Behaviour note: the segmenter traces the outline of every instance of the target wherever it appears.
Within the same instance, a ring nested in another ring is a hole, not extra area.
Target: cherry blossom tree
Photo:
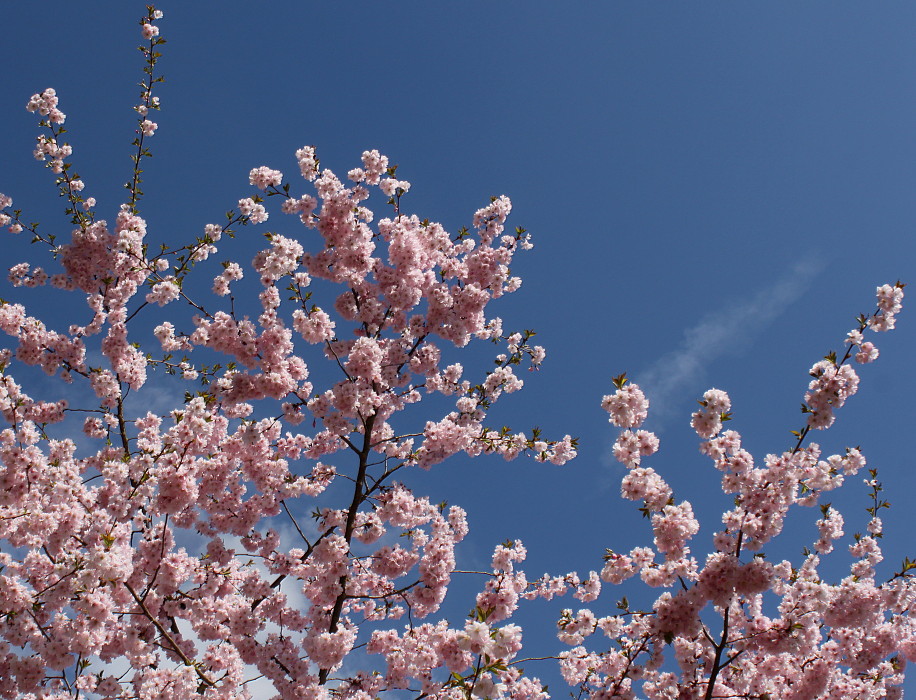
[[[311,145],[296,150],[297,178],[265,166],[251,169],[248,195],[191,243],[152,239],[140,214],[142,166],[157,128],[161,12],[151,7],[141,21],[145,65],[127,195],[109,224],[75,168],[58,96],[51,88],[33,96],[26,107],[41,118],[35,154],[51,170],[66,204],[73,235],[59,243],[0,194],[0,225],[49,249],[53,268],[17,263],[8,270],[14,288],[50,287],[72,303],[69,328],[52,328],[19,302],[0,304],[0,329],[10,340],[0,362],[0,698],[341,697],[531,698],[548,697],[512,616],[527,601],[569,594],[584,606],[547,621],[561,642],[551,660],[580,695],[595,698],[900,698],[906,663],[916,659],[916,635],[908,613],[915,600],[909,559],[891,576],[880,579],[883,498],[876,471],[866,471],[872,504],[866,533],[849,548],[854,560],[848,576],[828,584],[818,570],[844,532],[844,517],[820,498],[866,468],[858,448],[827,456],[808,438],[833,424],[835,413],[858,388],[857,365],[875,361],[879,351],[865,333],[892,330],[904,296],[902,283],[877,288],[877,308],[846,335],[844,350],[814,364],[796,444],[756,462],[734,430],[725,430],[732,404],[723,390],[707,390],[692,418],[702,451],[722,474],[721,489],[735,498],[705,558],[697,559],[688,544],[700,529],[690,502],[678,501],[660,473],[642,463],[660,447],[657,435],[642,429],[650,405],[639,387],[620,374],[601,405],[620,432],[612,453],[626,468],[620,493],[638,504],[651,526],[652,545],[621,553],[609,549],[598,571],[529,577],[521,568],[527,552],[519,540],[498,545],[469,618],[454,626],[440,615],[456,569],[456,546],[469,532],[464,510],[413,493],[410,476],[460,454],[563,464],[576,455],[576,440],[490,427],[486,413],[500,398],[523,388],[518,369],[538,367],[546,351],[487,311],[491,302],[520,288],[509,269],[515,254],[533,247],[528,232],[507,227],[510,199],[497,196],[474,214],[473,227],[450,235],[441,225],[403,210],[410,186],[378,151],[367,151],[343,179],[321,166]],[[763,556],[793,508],[819,505],[818,538],[804,560],[771,562]],[[266,245],[250,263],[214,261],[240,227],[262,225],[279,212],[299,234],[265,233]],[[491,370],[472,377],[450,355],[481,339],[498,347]],[[636,576],[659,595],[645,610],[601,593]],[[173,409],[156,412],[147,392],[179,385]],[[22,388],[38,367],[58,389]],[[250,289],[258,314],[252,319],[235,308]],[[280,542],[283,525],[299,538],[292,546]],[[306,356],[327,366],[313,373]],[[170,321],[154,321],[166,305]]]

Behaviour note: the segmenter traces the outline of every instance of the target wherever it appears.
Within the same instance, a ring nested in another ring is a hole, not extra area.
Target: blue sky
[[[812,364],[841,343],[856,314],[872,310],[875,286],[899,279],[915,283],[916,159],[916,6],[905,2],[631,3],[540,2],[250,3],[230,1],[163,4],[162,112],[146,171],[144,212],[154,239],[187,241],[249,192],[247,171],[262,164],[295,174],[294,150],[314,143],[324,165],[343,175],[367,148],[377,148],[401,166],[397,175],[414,183],[403,206],[457,231],[491,195],[508,194],[514,203],[510,223],[532,231],[536,248],[516,259],[523,289],[493,307],[510,327],[536,329],[549,354],[541,372],[525,375],[526,390],[499,403],[493,422],[581,438],[580,458],[563,468],[494,459],[452,460],[416,480],[416,491],[466,507],[473,534],[463,554],[470,566],[481,564],[497,542],[518,537],[529,547],[529,574],[599,568],[605,546],[621,550],[652,539],[634,506],[617,498],[622,468],[607,457],[614,434],[598,404],[616,373],[647,381],[658,401],[648,425],[662,436],[661,452],[649,461],[699,513],[704,530],[693,542],[703,552],[727,502],[688,425],[695,401],[711,385],[731,393],[737,428],[756,457],[788,448]],[[141,57],[135,48],[142,2],[52,2],[6,4],[0,62],[5,67],[0,104],[0,188],[47,230],[69,231],[50,175],[31,158],[36,121],[22,109],[30,95],[52,85],[60,95],[77,169],[112,220],[127,178]],[[819,442],[832,452],[859,444],[887,487],[894,507],[886,516],[888,566],[912,553],[915,434],[912,400],[916,383],[909,368],[916,331],[906,305],[895,332],[877,338],[881,360],[862,371],[862,388]],[[816,538],[814,510],[793,520],[779,554],[794,555]],[[850,532],[864,527],[865,488],[854,482],[832,502],[843,505]],[[22,260],[18,245],[5,239],[4,263]]]

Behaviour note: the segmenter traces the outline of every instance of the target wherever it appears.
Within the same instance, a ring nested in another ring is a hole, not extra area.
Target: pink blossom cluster
[[[692,415],[691,425],[701,438],[709,438],[721,432],[723,419],[727,419],[731,406],[730,398],[725,392],[717,389],[711,389],[704,393],[700,404],[701,408]]]
[[[65,120],[65,116],[58,108],[59,99],[54,88],[47,88],[43,92],[32,95],[27,104],[26,109],[30,112],[36,112],[43,117],[47,117],[50,122],[54,124],[62,124]]]
[[[22,229],[21,225],[17,223],[12,223],[14,217],[2,210],[11,208],[13,203],[12,198],[4,194],[0,193],[0,227],[5,227],[10,226],[10,232],[15,233],[20,233]]]
[[[270,187],[278,187],[282,182],[283,176],[281,172],[263,166],[251,170],[249,176],[249,183],[255,186],[262,191]]]
[[[618,388],[615,394],[605,396],[602,401],[601,407],[610,414],[609,422],[618,427],[629,428],[639,427],[647,417],[649,404],[644,394],[636,384],[628,383]]]
[[[868,328],[878,332],[894,329],[896,315],[902,309],[903,284],[892,285],[886,284],[877,288],[877,310],[869,317],[860,317],[860,326],[848,332],[846,342],[849,346],[844,358],[838,361],[834,352],[814,365],[810,371],[812,378],[805,400],[809,414],[808,427],[815,429],[823,429],[833,424],[835,409],[841,407],[850,396],[856,393],[859,380],[857,373],[846,361],[856,347],[855,360],[861,364],[872,362],[878,357],[878,350],[872,342],[863,340],[863,332]]]

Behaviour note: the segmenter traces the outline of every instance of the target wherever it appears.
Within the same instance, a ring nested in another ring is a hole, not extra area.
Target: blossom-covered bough
[[[903,298],[902,283],[877,288],[877,310],[847,334],[845,354],[840,358],[833,352],[814,365],[802,410],[807,418],[794,447],[757,465],[736,431],[722,429],[731,416],[731,399],[720,389],[707,390],[691,420],[704,452],[722,474],[722,492],[734,495],[734,507],[722,515],[723,529],[714,536],[714,550],[702,564],[692,555],[687,543],[700,530],[689,502],[676,503],[671,488],[653,468],[641,466],[642,458],[656,453],[659,441],[653,433],[638,429],[646,418],[648,404],[642,392],[622,375],[614,379],[618,390],[603,400],[612,424],[624,428],[614,445],[614,456],[629,469],[621,484],[623,497],[643,502],[642,511],[651,518],[655,547],[618,554],[609,549],[601,579],[616,584],[638,573],[647,585],[673,587],[658,598],[651,611],[598,618],[589,610],[567,611],[560,623],[561,635],[577,647],[562,656],[563,676],[593,693],[610,690],[609,696],[630,697],[637,678],[648,698],[869,698],[900,697],[905,661],[916,660],[912,625],[908,613],[915,597],[908,573],[916,564],[907,560],[888,581],[878,581],[874,565],[883,559],[879,543],[882,534],[880,486],[875,469],[868,472],[872,504],[866,536],[856,536],[849,575],[836,584],[825,583],[818,571],[822,556],[830,553],[843,531],[843,516],[827,504],[821,506],[820,537],[798,568],[787,561],[772,564],[764,558],[763,547],[782,531],[786,515],[792,506],[816,506],[822,494],[837,488],[865,467],[865,457],[854,447],[841,455],[823,456],[817,443],[804,444],[810,431],[832,426],[835,411],[857,390],[859,378],[850,361],[863,364],[876,360],[879,351],[862,333],[892,329]],[[618,647],[603,653],[588,652],[580,642],[599,629],[612,638]],[[668,648],[677,666],[664,665]]]
[[[490,428],[486,411],[503,395],[523,387],[515,369],[540,364],[545,351],[486,312],[489,302],[520,287],[509,271],[514,254],[532,246],[525,230],[506,231],[510,200],[498,196],[474,215],[473,228],[451,236],[437,223],[401,212],[401,200],[411,187],[378,151],[367,151],[344,181],[320,166],[312,146],[295,152],[300,174],[315,192],[300,195],[278,170],[260,166],[250,172],[251,195],[187,246],[149,240],[140,210],[142,162],[158,126],[150,117],[158,110],[159,11],[151,7],[141,21],[146,63],[127,198],[110,225],[74,170],[55,91],[34,94],[27,107],[42,118],[36,154],[55,174],[74,228],[66,244],[44,233],[0,194],[0,224],[50,247],[62,271],[19,263],[9,268],[10,283],[86,299],[69,310],[70,327],[54,329],[17,302],[0,304],[0,330],[12,340],[0,360],[0,698],[375,698],[392,691],[395,697],[539,699],[547,693],[522,654],[522,629],[510,621],[522,600],[572,593],[578,601],[598,605],[602,587],[636,576],[662,592],[650,610],[630,610],[628,603],[562,612],[558,639],[571,647],[554,655],[567,682],[593,698],[899,698],[905,662],[916,659],[916,640],[908,614],[913,598],[909,561],[888,581],[878,581],[881,490],[873,470],[870,533],[854,543],[852,571],[836,585],[821,581],[817,566],[843,532],[843,517],[825,505],[814,550],[799,566],[765,561],[761,549],[780,532],[788,509],[817,501],[865,466],[858,449],[826,457],[806,439],[811,429],[825,429],[859,382],[852,364],[871,362],[879,353],[862,333],[893,328],[904,285],[879,287],[878,309],[849,334],[845,356],[831,355],[814,366],[804,408],[808,419],[793,449],[756,465],[736,432],[722,429],[732,407],[724,391],[707,391],[692,422],[735,504],[704,563],[694,558],[687,543],[699,530],[690,502],[677,503],[661,475],[641,461],[658,450],[658,437],[640,428],[649,410],[644,394],[621,374],[603,405],[621,432],[613,454],[627,468],[621,494],[640,502],[654,532],[654,546],[607,554],[602,571],[529,579],[519,567],[527,552],[519,541],[497,546],[470,619],[455,626],[437,616],[455,570],[455,547],[469,532],[464,511],[415,495],[408,486],[412,469],[430,469],[452,455],[497,454],[562,464],[576,455],[576,441]],[[272,233],[249,267],[232,260],[205,272],[237,227],[267,222],[272,199],[297,233]],[[474,380],[445,358],[478,338],[500,345],[493,369]],[[183,386],[175,410],[155,413],[143,393],[170,377]],[[61,381],[58,397],[33,398],[16,382],[36,368]],[[256,319],[237,313],[235,297],[250,289],[258,302]],[[418,403],[436,393],[449,407],[418,420]],[[310,375],[306,356],[324,357],[328,367]],[[388,215],[377,219],[367,204],[380,197]],[[316,303],[332,286],[338,289],[330,306]],[[282,522],[298,539],[281,544]],[[171,321],[150,321],[166,305]],[[207,274],[210,297],[194,282]],[[312,510],[314,524],[299,523]]]

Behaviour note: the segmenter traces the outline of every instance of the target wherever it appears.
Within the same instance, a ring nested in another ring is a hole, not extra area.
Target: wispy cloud
[[[685,330],[684,339],[678,348],[658,359],[635,378],[646,393],[652,407],[650,414],[656,430],[662,428],[671,414],[672,402],[703,380],[707,369],[715,360],[740,350],[760,334],[811,286],[815,278],[823,269],[823,263],[811,256],[800,261],[774,282],[751,298],[738,301],[705,316],[695,325]]]

